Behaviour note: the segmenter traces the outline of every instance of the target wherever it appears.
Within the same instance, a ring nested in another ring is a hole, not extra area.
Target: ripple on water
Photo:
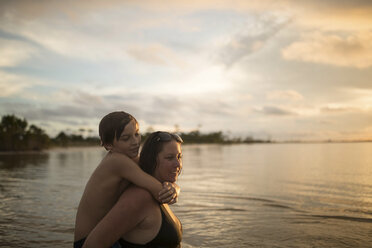
[[[299,145],[278,145],[226,146],[184,146],[184,169],[178,183],[182,189],[179,202],[172,207],[182,223],[184,232],[183,247],[189,248],[198,247],[351,247],[369,247],[372,242],[371,224],[372,206],[372,177],[370,167],[362,161],[372,161],[372,154],[360,151],[372,150],[372,144],[336,145],[315,144]],[[14,156],[5,158],[0,155],[0,247],[71,247],[76,209],[86,182],[104,154],[101,148],[93,149],[78,148],[53,150],[41,155]]]

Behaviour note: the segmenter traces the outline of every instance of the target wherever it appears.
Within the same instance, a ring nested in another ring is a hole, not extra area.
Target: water
[[[372,143],[344,143],[342,144],[274,144],[252,145],[187,145],[183,146],[184,160],[184,168],[179,180],[181,195],[178,203],[171,207],[182,222],[184,231],[183,248],[198,247],[370,247],[372,242]],[[71,148],[51,150],[41,153],[17,154],[0,154],[0,247],[71,247],[76,209],[86,182],[105,152],[102,148]]]

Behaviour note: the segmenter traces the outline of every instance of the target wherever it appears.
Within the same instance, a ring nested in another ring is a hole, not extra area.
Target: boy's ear
[[[113,146],[112,144],[105,144],[103,145],[104,147],[107,151],[111,151]]]

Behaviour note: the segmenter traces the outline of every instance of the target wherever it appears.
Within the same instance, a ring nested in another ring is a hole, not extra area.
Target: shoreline
[[[9,151],[0,151],[0,155],[4,155],[23,154],[42,154],[49,151],[56,150],[65,150],[79,148],[99,148],[102,146],[96,145],[87,145],[85,146],[79,145],[77,146],[55,146],[40,150],[27,150]]]
[[[354,143],[372,143],[372,140],[357,140],[353,141],[283,141],[261,142],[252,142],[246,143],[247,142],[228,143],[197,143],[197,142],[182,144],[187,146],[192,145],[253,145],[262,144],[266,145],[266,144],[270,145],[281,144],[331,144]],[[24,154],[41,154],[53,150],[60,150],[80,148],[103,148],[99,145],[74,145],[70,146],[53,146],[45,149],[39,150],[26,150],[0,151],[0,155]]]

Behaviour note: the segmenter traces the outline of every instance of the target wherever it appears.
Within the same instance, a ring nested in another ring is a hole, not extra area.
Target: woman
[[[182,235],[182,228],[180,222],[170,209],[167,204],[160,204],[154,200],[149,192],[135,185],[131,185],[122,194],[118,201],[110,211],[93,230],[87,238],[83,247],[109,247],[120,239],[120,243],[123,248],[162,247],[176,248],[180,246]],[[182,156],[181,145],[183,141],[178,135],[165,132],[155,132],[150,135],[145,142],[141,151],[139,164],[143,171],[151,175],[161,182],[175,182],[182,168]]]

